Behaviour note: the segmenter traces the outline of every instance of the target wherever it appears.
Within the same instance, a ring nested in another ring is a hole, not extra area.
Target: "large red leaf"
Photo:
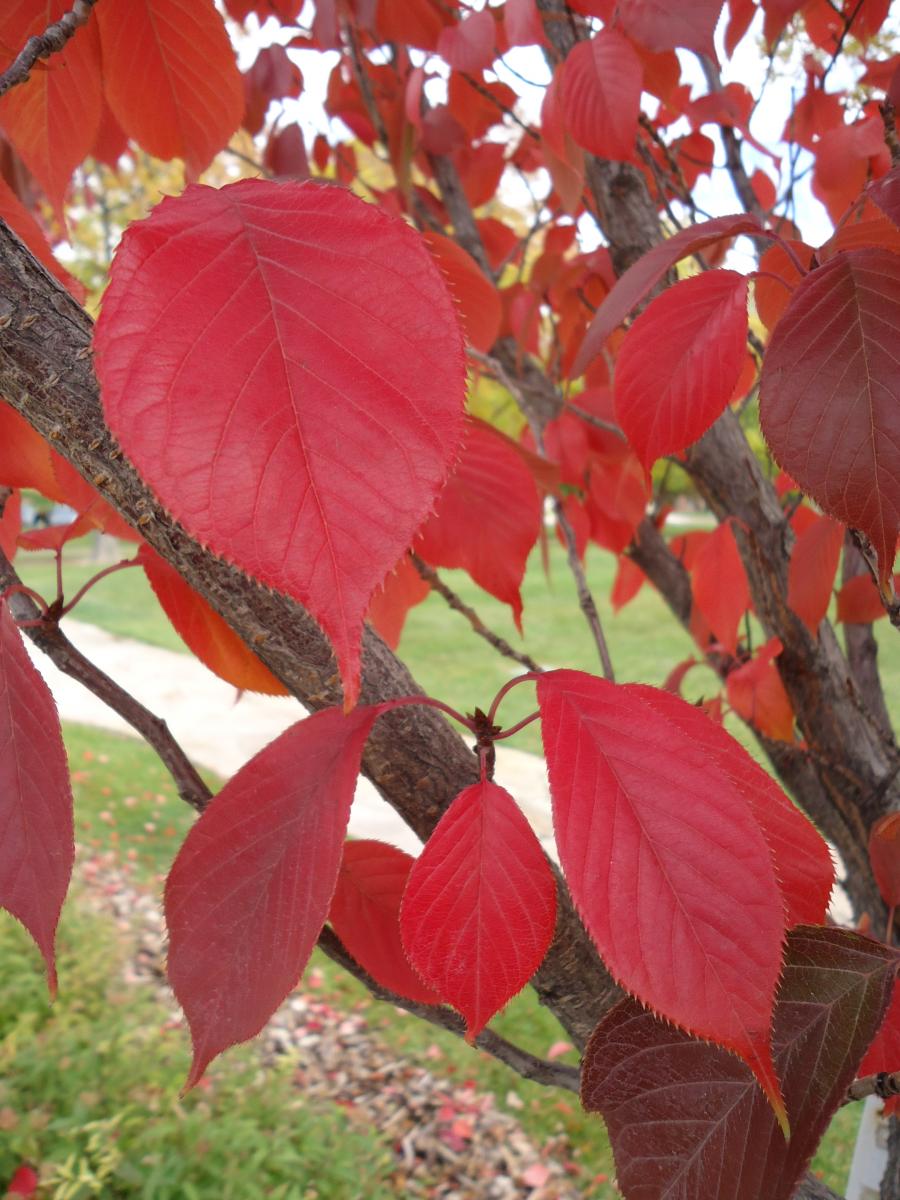
[[[73,170],[91,150],[100,125],[102,103],[100,49],[94,17],[47,62],[34,69],[26,83],[10,90],[0,101],[0,123],[19,154],[45,192],[58,217],[62,218],[62,204]],[[71,0],[5,0],[0,17],[0,59],[3,69],[30,37],[38,35],[71,9]]]
[[[900,907],[900,813],[894,812],[881,817],[871,828],[869,842],[869,854],[874,874],[883,898],[889,907]]]
[[[686,707],[678,699],[670,678],[666,691],[653,693],[655,708],[697,742],[747,800],[769,846],[776,877],[784,899],[786,926],[824,923],[835,877],[834,865],[826,842],[805,815],[796,807],[770,775],[718,724],[708,717],[705,726],[691,715],[685,722]]]
[[[747,278],[731,270],[713,270],[679,282],[658,297],[631,326],[617,358],[614,380],[616,414],[620,425],[645,466],[649,468],[657,458],[683,450],[697,440],[723,412],[733,394],[744,363],[747,332]]]
[[[730,523],[722,522],[704,541],[696,556],[691,572],[694,602],[719,642],[733,655],[737,649],[739,624],[750,603],[750,588]]]
[[[54,947],[58,921],[71,876],[74,857],[72,801],[66,756],[56,707],[47,686],[30,661],[18,629],[6,603],[0,601],[0,904],[27,928],[45,959],[50,990],[55,995],[57,982]]]
[[[687,3],[675,3],[671,0],[618,0],[617,16],[626,32],[649,50],[660,51],[682,47],[716,59],[713,41],[713,35],[722,7],[723,0],[691,0]]]
[[[844,537],[843,527],[827,517],[820,517],[799,535],[792,550],[789,568],[788,604],[814,635],[828,610]]]
[[[528,981],[538,968],[552,940],[556,916],[556,884],[538,840],[508,792],[492,782],[481,782],[462,791],[441,819],[411,871],[401,909],[401,934],[407,955],[424,980],[465,1016],[468,1038],[473,1040],[486,1024]]]
[[[244,87],[225,25],[212,0],[105,0],[95,8],[102,44],[104,85],[109,106],[125,133],[158,159],[183,158],[193,177],[204,170],[240,125],[244,111]]]
[[[560,100],[568,131],[580,146],[601,158],[628,161],[634,157],[643,73],[641,61],[629,41],[614,29],[606,28],[588,41],[577,43],[566,58],[563,70]]]
[[[347,716],[330,708],[294,725],[248,762],[221,790],[190,831],[177,856],[166,883],[165,908],[169,937],[168,976],[191,1029],[194,1056],[186,1087],[195,1085],[212,1059],[228,1047],[255,1036],[297,982],[327,916],[340,866],[344,838],[364,743],[383,706],[359,708]]]
[[[310,609],[334,644],[349,705],[357,696],[361,623],[372,593],[409,544],[448,472],[462,437],[465,372],[461,337],[447,287],[419,238],[409,227],[335,186],[247,180],[221,190],[192,186],[178,199],[164,201],[147,220],[130,226],[116,257],[96,334],[97,366],[107,418],[122,446],[171,512],[196,537],[264,583],[290,594]]]
[[[787,1142],[747,1069],[735,1057],[669,1027],[627,999],[610,1012],[591,1036],[582,1066],[582,1100],[588,1110],[602,1112],[614,1150],[618,1184],[627,1200],[695,1200],[715,1197],[726,1200],[789,1200],[855,1074],[856,1068],[887,1007],[897,956],[889,949],[847,930],[802,927],[790,934],[774,1019],[773,1040],[776,1065],[782,1078],[792,1135]]]
[[[511,606],[517,626],[521,623],[522,603],[520,589],[527,561],[541,529],[542,505],[535,482],[518,451],[503,437],[482,423],[467,425],[465,446],[456,467],[437,502],[436,511],[421,530],[413,549],[434,567],[465,568],[476,583],[498,599]]]
[[[400,910],[402,897],[415,859],[398,849],[377,840],[346,841],[336,888],[327,918],[346,949],[377,983],[408,999],[429,1004],[440,1004],[440,997],[421,980],[408,961],[400,938]]]
[[[174,627],[189,649],[214,673],[240,690],[283,696],[288,691],[209,604],[163,559],[145,543],[140,547],[137,557],[160,604]]]
[[[645,298],[671,267],[681,259],[709,246],[744,233],[761,234],[765,232],[756,218],[746,214],[738,214],[713,219],[680,231],[645,254],[622,275],[596,312],[570,372],[572,379],[582,374],[591,362],[602,350],[608,337],[621,323],[631,310]]]
[[[765,838],[745,794],[705,751],[710,719],[679,698],[639,685],[618,686],[580,672],[563,670],[541,675],[537,684],[560,861],[576,906],[612,974],[628,990],[667,1019],[737,1053],[746,1060],[782,1117],[779,1085],[772,1066],[769,1035],[785,925],[784,906]],[[682,716],[673,722],[666,705],[678,704]]]
[[[882,581],[890,578],[900,520],[900,381],[894,349],[900,330],[900,256],[871,249],[841,253],[802,280],[776,328],[764,360],[760,389],[760,418],[763,431],[777,461],[831,516],[866,533],[876,550]]]

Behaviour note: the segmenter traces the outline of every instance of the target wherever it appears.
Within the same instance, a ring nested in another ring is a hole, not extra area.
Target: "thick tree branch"
[[[446,1007],[422,1004],[407,999],[381,986],[353,959],[330,927],[326,926],[319,937],[318,944],[325,954],[363,984],[374,997],[394,1005],[429,1023],[454,1033],[462,1039],[465,1035],[465,1023],[457,1013]],[[580,1071],[576,1067],[544,1060],[517,1046],[490,1029],[485,1029],[475,1040],[475,1045],[509,1066],[522,1077],[547,1086],[563,1088],[578,1094],[580,1086]]]
[[[122,455],[105,425],[90,360],[91,319],[31,255],[4,223],[0,222],[0,394],[67,458],[179,573],[212,605],[294,695],[313,711],[343,702],[332,649],[314,620],[296,602],[262,588],[200,546],[168,515]],[[427,837],[455,795],[478,778],[477,759],[442,716],[428,708],[404,708],[380,718],[367,745],[362,767],[384,797],[420,836]],[[561,888],[556,938],[533,983],[543,1003],[553,1010],[575,1043],[582,1045],[598,1020],[619,995],[584,930],[567,893]],[[362,703],[421,692],[407,670],[370,628],[363,635]]]
[[[31,37],[11,64],[0,76],[0,97],[12,88],[28,80],[29,74],[39,59],[45,59],[62,50],[77,29],[86,24],[97,0],[74,0],[72,8],[57,21],[48,26],[43,34]]]
[[[212,793],[169,730],[166,722],[153,714],[92,662],[73,645],[55,622],[47,621],[24,629],[32,642],[50,658],[60,671],[76,680],[126,721],[155,751],[175,783],[179,796],[200,813],[212,797]],[[42,611],[29,596],[17,592],[10,596],[10,605],[16,620],[33,622],[42,619]],[[0,592],[21,585],[18,573],[0,549]]]
[[[848,662],[855,683],[863,700],[874,718],[889,736],[893,726],[887,708],[878,668],[878,647],[871,624],[844,623],[844,640]],[[848,531],[844,539],[842,577],[844,583],[855,577],[868,574],[868,569],[852,535]]]

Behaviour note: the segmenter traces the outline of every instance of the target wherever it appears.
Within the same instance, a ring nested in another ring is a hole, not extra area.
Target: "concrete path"
[[[218,678],[191,655],[181,654],[115,636],[95,626],[68,619],[62,625],[71,642],[157,716],[165,719],[176,738],[194,763],[214,771],[226,780],[260,749],[304,714],[297,701],[287,697],[269,697],[246,693],[237,701],[235,689]],[[543,761],[534,755],[503,746],[497,748],[496,779],[516,797],[548,851],[552,844],[549,794]],[[51,687],[63,721],[76,722],[136,737],[129,725],[75,681],[60,673],[52,663],[26,639],[33,662]],[[349,830],[356,837],[379,838],[415,853],[420,841],[366,780],[361,779],[352,810]]]

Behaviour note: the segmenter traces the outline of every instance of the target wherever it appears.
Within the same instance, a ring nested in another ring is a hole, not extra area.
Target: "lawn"
[[[153,755],[139,743],[75,727],[67,731],[76,795],[77,838],[89,849],[115,851],[148,886],[157,887],[191,819]],[[370,1004],[361,988],[317,955],[312,963],[322,974],[326,994],[345,1007],[367,1006],[367,1019],[399,1050],[411,1056],[439,1054],[437,1069],[474,1079],[478,1087],[495,1092],[499,1106],[510,1109],[539,1143],[562,1131],[579,1147],[584,1195],[606,1198],[614,1194],[604,1178],[612,1175],[611,1159],[601,1123],[580,1113],[572,1096],[554,1096],[513,1076],[506,1068],[442,1033],[405,1019],[388,1007]],[[499,687],[520,670],[475,637],[464,620],[434,595],[410,614],[399,651],[427,691],[463,710],[486,705]],[[524,583],[525,641],[520,639],[505,608],[479,591],[461,572],[442,573],[468,604],[473,604],[488,625],[547,665],[597,670],[596,656],[574,599],[574,588],[559,546],[552,545],[548,580],[536,555]],[[692,654],[692,644],[649,586],[617,617],[607,603],[615,566],[610,556],[595,551],[588,556],[588,575],[609,637],[618,679],[660,683],[674,664]],[[89,592],[77,609],[77,617],[117,633],[171,649],[184,648],[151,596],[142,571],[130,569],[108,576]],[[498,1030],[540,1054],[564,1038],[557,1022],[525,992],[497,1021]],[[849,1107],[839,1113],[814,1165],[834,1187],[844,1187],[859,1112]],[[893,710],[900,711],[900,651],[886,621],[878,627],[886,691]],[[19,568],[27,583],[53,596],[53,564],[47,555],[20,556]],[[513,692],[504,705],[501,718],[507,726],[532,710],[533,696],[527,686]],[[66,592],[71,595],[96,569],[80,551],[66,566]],[[689,677],[694,697],[715,685],[711,674],[701,667]],[[185,1046],[172,1046],[172,1092],[187,1060]],[[532,725],[512,744],[538,751],[539,735]],[[85,933],[74,918],[75,941]],[[338,1185],[323,1196],[344,1196]],[[367,1196],[379,1196],[377,1179]]]

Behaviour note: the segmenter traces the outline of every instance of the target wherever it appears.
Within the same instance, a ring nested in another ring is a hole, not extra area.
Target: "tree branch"
[[[40,35],[30,37],[23,48],[11,64],[0,76],[0,97],[15,86],[28,80],[30,72],[39,59],[45,59],[62,50],[78,28],[86,24],[97,0],[74,0],[72,9],[51,25]]]
[[[466,1035],[465,1022],[455,1011],[443,1006],[427,1005],[409,1000],[381,986],[352,958],[331,928],[326,926],[320,935],[318,944],[325,954],[363,984],[374,997],[398,1007],[431,1024],[449,1031],[462,1038]],[[580,1071],[576,1067],[544,1060],[517,1046],[490,1029],[485,1029],[475,1040],[474,1045],[511,1067],[520,1076],[546,1086],[563,1088],[578,1094],[580,1087]]]
[[[869,710],[888,735],[892,729],[892,723],[887,708],[878,668],[878,645],[873,633],[872,624],[844,623],[843,630],[847,657],[856,687]],[[855,577],[868,574],[868,568],[850,531],[844,537],[842,577],[844,583]]]
[[[475,633],[482,638],[502,655],[515,661],[530,671],[540,672],[544,669],[525,652],[518,651],[503,638],[487,627],[472,607],[468,605],[447,585],[434,568],[427,564],[414,552],[409,555],[413,565],[422,579],[429,584],[434,591],[442,597],[450,608],[464,616]]]
[[[343,702],[332,649],[315,621],[297,602],[259,586],[205,549],[173,521],[121,453],[105,424],[90,360],[91,319],[0,220],[0,394],[77,469],[214,608],[307,709],[317,710]],[[462,789],[478,780],[478,765],[467,745],[440,714],[429,708],[405,708],[381,717],[368,741],[363,760],[364,773],[416,833],[426,839],[451,801]],[[567,891],[560,889],[556,937],[533,983],[542,1001],[556,1014],[574,1042],[582,1046],[599,1019],[619,994],[580,923]],[[408,671],[372,629],[363,633],[362,704],[421,692]]]
[[[30,597],[19,592],[10,596],[10,606],[17,620],[40,622],[24,629],[30,640],[50,658],[60,671],[76,680],[126,721],[155,751],[175,783],[179,796],[199,812],[203,811],[213,795],[170,731],[165,721],[155,716],[77,649],[54,621],[42,619],[43,613]],[[0,548],[0,592],[21,584],[18,574]],[[0,493],[0,516],[6,499]]]

